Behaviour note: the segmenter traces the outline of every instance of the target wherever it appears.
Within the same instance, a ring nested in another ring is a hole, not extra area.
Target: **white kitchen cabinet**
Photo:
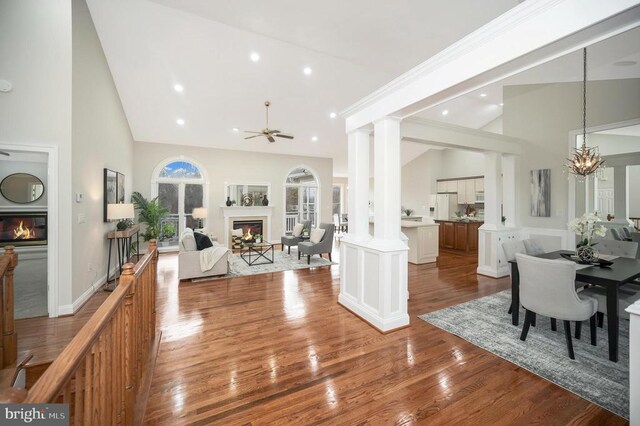
[[[437,184],[437,193],[446,193],[447,191],[447,182],[443,181],[438,181]]]
[[[457,191],[458,197],[457,195],[458,204],[462,204],[466,203],[467,196],[466,191],[466,187],[465,182],[464,180],[460,180],[458,181],[457,182]]]
[[[409,249],[408,258],[409,263],[417,264],[432,263],[436,262],[439,252],[439,224],[415,223],[402,222],[402,232],[407,236]]]
[[[484,178],[478,178],[474,180],[475,182],[475,191],[478,192],[483,192],[484,190]]]
[[[476,200],[475,181],[474,179],[468,179],[464,181],[465,191],[465,198],[467,204],[474,204]]]
[[[447,187],[447,192],[452,193],[457,193],[458,191],[458,182],[454,180],[450,180],[452,181],[446,181]]]

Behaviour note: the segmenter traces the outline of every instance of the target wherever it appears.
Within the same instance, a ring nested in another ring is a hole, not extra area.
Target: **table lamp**
[[[112,221],[121,221],[127,219],[133,219],[135,216],[134,205],[130,203],[128,204],[107,204],[107,220]]]
[[[198,225],[201,230],[203,227],[203,219],[207,218],[208,214],[208,212],[207,208],[201,207],[197,208],[194,208],[192,214],[193,219],[198,219]]]

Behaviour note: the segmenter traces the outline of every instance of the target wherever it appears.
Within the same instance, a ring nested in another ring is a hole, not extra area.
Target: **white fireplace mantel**
[[[247,217],[266,217],[266,222],[264,226],[263,232],[266,236],[265,241],[271,241],[271,230],[272,214],[274,206],[221,206],[224,219],[224,233],[223,237],[225,246],[229,247],[230,224],[231,219]]]

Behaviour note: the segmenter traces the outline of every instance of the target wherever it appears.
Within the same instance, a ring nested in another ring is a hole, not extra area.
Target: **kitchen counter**
[[[439,253],[439,224],[432,222],[425,222],[409,221],[403,220],[401,223],[401,230],[407,236],[409,248],[408,261],[414,264],[435,263]]]
[[[436,220],[435,222],[440,223],[439,236],[439,247],[444,248],[458,250],[462,250],[466,252],[470,252],[477,251],[478,247],[478,229],[484,222],[480,220],[471,220],[467,221],[461,220]]]

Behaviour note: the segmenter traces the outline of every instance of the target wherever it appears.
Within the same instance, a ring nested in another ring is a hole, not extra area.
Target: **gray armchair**
[[[563,320],[569,357],[575,360],[572,341],[570,321],[576,321],[576,338],[580,339],[581,321],[590,320],[591,344],[596,346],[596,313],[598,309],[597,299],[577,294],[575,286],[576,266],[574,262],[543,259],[517,253],[516,258],[520,276],[520,300],[526,311],[525,320],[520,340],[525,341],[530,327],[535,320],[536,313],[542,315]]]
[[[299,242],[305,241],[300,237],[296,237],[292,235],[285,235],[281,237],[282,248],[284,252],[284,246],[287,246],[288,254],[290,254],[290,250],[291,246],[298,246]],[[311,222],[312,221],[309,220],[301,222],[304,227],[310,229],[311,227]]]
[[[331,254],[333,245],[333,241],[335,229],[335,225],[328,223],[321,223],[319,226],[320,229],[324,229],[325,233],[319,243],[313,243],[310,241],[305,241],[298,244],[298,259],[300,259],[301,255],[306,255],[307,257],[308,264],[310,264],[310,259],[311,255],[316,254],[322,256],[323,253],[328,253],[329,260],[331,261]]]

